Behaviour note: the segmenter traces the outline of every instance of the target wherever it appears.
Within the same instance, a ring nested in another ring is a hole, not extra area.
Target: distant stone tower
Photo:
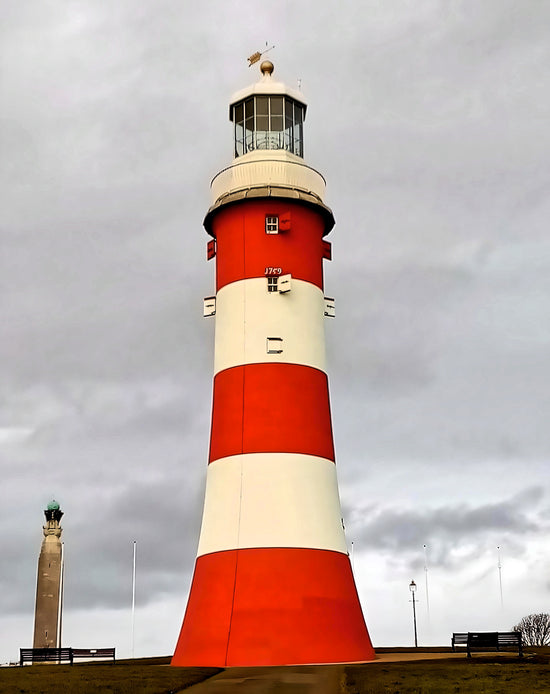
[[[49,503],[45,511],[46,523],[43,527],[44,538],[38,562],[38,569],[33,648],[59,647],[61,643],[61,603],[63,560],[61,537],[62,531],[60,524],[63,513],[55,500]]]

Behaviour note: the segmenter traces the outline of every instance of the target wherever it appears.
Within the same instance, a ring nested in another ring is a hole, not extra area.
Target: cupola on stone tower
[[[61,539],[62,530],[60,523],[63,514],[58,503],[54,499],[44,512],[46,520],[43,530],[44,537],[39,555],[36,598],[33,648],[61,647],[62,604],[63,550]]]
[[[211,184],[212,204],[203,223],[209,235],[207,258],[216,258],[216,295],[205,299],[205,316],[215,316],[215,345],[212,414],[205,501],[197,558],[186,611],[172,666],[252,666],[363,661],[375,658],[355,585],[342,522],[335,461],[325,349],[324,323],[334,315],[334,300],[324,295],[323,261],[331,258],[331,244],[324,239],[334,226],[333,213],[325,203],[325,179],[304,161],[304,123],[307,106],[301,93],[273,79],[273,63],[262,62],[260,81],[232,96],[229,113],[233,126],[234,162],[215,176]]]

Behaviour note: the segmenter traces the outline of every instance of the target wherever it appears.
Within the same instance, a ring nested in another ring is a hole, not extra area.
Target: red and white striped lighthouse
[[[212,422],[205,502],[197,559],[186,611],[172,666],[238,666],[365,661],[375,658],[355,586],[343,529],[337,483],[325,356],[324,319],[335,311],[333,301],[324,296],[323,259],[330,259],[330,245],[324,238],[335,224],[331,210],[324,203],[325,178],[303,161],[303,124],[306,106],[301,94],[272,79],[273,63],[264,60],[259,82],[233,96],[229,116],[234,125],[234,162],[216,175],[211,184],[213,203],[205,218],[205,229],[214,239],[208,243],[208,256],[216,258],[216,296],[205,300],[205,315],[215,315],[215,353]]]

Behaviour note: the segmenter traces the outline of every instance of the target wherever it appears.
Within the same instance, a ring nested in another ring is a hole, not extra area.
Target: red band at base
[[[348,556],[335,551],[294,548],[260,548],[224,551],[198,557],[183,625],[171,664],[175,666],[258,666],[366,661],[374,659],[375,655],[365,624]]]

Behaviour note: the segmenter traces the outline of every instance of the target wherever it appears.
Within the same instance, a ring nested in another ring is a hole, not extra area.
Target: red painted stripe
[[[206,555],[197,559],[186,613],[172,662],[173,666],[260,666],[311,663],[350,662],[372,660],[375,656],[360,606],[348,556],[341,553],[323,550],[289,548],[233,550]]]
[[[265,276],[265,267],[280,267],[283,274],[290,273],[293,277],[310,282],[323,289],[323,271],[322,262],[324,254],[323,235],[325,227],[322,215],[312,208],[285,200],[248,200],[221,208],[213,219],[213,230],[217,243],[216,269],[218,290],[227,284],[239,280]],[[290,229],[274,235],[265,233],[265,215],[278,215],[282,218],[290,212]]]
[[[242,365],[219,372],[214,378],[213,406],[209,462],[231,455],[265,452],[291,452],[308,454],[334,460],[334,451],[327,375],[323,372],[311,367],[293,364],[259,364]]]

